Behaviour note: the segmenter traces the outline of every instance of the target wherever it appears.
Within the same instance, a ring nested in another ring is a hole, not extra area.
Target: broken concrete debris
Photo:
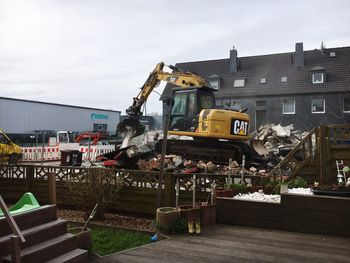
[[[298,130],[294,130],[293,124],[286,126],[281,126],[280,124],[276,125],[272,124],[266,124],[261,126],[256,132],[254,138],[259,140],[263,142],[265,147],[269,154],[276,158],[280,160],[284,157],[301,141],[303,137],[307,135],[307,132],[302,133],[302,132]]]
[[[243,168],[246,174],[265,176],[269,173],[267,167],[273,168],[281,160],[298,144],[307,133],[303,133],[299,130],[295,130],[292,124],[285,126],[270,124],[264,124],[255,133],[254,139],[260,140],[259,144],[264,145],[264,150],[267,166],[261,167],[254,165]],[[155,149],[156,140],[143,140],[143,142],[117,150],[114,155],[110,153],[105,160],[104,165],[116,166],[118,168],[122,168],[135,169],[149,171],[160,171],[161,155]],[[212,161],[196,160],[191,160],[187,159],[183,156],[175,155],[165,155],[164,168],[166,172],[193,173],[204,173],[233,174],[241,172],[241,165],[236,160],[232,160],[229,168],[229,159],[226,165],[220,164],[216,164]]]

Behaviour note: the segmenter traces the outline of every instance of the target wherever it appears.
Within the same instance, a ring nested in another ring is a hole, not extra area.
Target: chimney
[[[229,71],[232,75],[236,73],[238,68],[237,49],[236,51],[234,45],[232,50],[230,50],[230,58]]]
[[[303,43],[301,42],[295,44],[295,67],[299,70],[304,67],[304,58],[303,47]]]

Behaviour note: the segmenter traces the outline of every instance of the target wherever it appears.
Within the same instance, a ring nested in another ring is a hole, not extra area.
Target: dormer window
[[[311,69],[310,70],[311,82],[314,84],[320,84],[325,83],[326,77],[326,68],[322,66],[316,66]]]
[[[282,76],[281,78],[281,82],[284,83],[286,83],[288,81],[288,77],[286,76]]]
[[[214,81],[209,81],[210,85],[213,89],[219,90],[219,81],[217,80],[212,80]]]
[[[330,58],[335,58],[336,56],[336,52],[335,51],[331,51],[329,54]]]
[[[312,76],[312,83],[315,84],[319,84],[324,83],[324,73],[316,72],[318,73],[313,73]]]
[[[220,88],[220,76],[216,75],[218,74],[214,74],[210,76],[209,75],[208,79],[210,86],[214,89],[219,90]]]
[[[265,78],[261,78],[260,80],[260,84],[266,84],[267,83],[267,79]]]
[[[244,87],[245,85],[245,79],[237,79],[234,81],[234,85],[232,85],[236,88],[240,87]]]

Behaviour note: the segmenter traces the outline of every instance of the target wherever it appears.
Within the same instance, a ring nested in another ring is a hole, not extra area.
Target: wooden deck
[[[172,235],[169,240],[166,240],[107,256],[96,261],[96,263],[119,262],[174,262],[178,263],[183,262],[209,262],[213,263],[226,262],[333,262],[350,262],[350,238],[346,238],[272,230],[228,225],[218,224],[206,228],[201,235]]]

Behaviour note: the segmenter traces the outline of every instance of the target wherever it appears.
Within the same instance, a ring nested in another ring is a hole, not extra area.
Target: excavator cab
[[[194,132],[198,127],[198,121],[201,110],[214,108],[215,104],[215,100],[213,92],[211,88],[198,87],[198,88],[175,90],[173,98],[173,104],[171,112],[169,130],[178,131],[185,131]]]

